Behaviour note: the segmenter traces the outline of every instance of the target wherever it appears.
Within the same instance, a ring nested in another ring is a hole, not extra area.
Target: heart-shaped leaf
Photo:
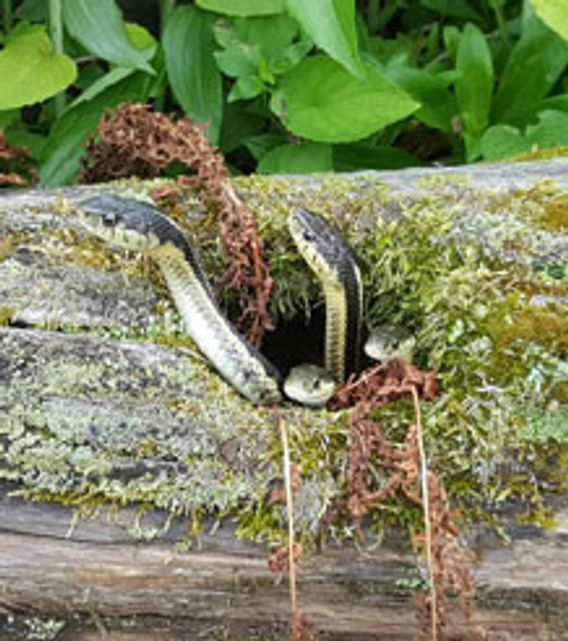
[[[385,126],[402,119],[416,110],[420,105],[373,67],[363,62],[365,78],[361,80],[354,77],[335,61],[323,54],[305,59],[289,73],[283,76],[279,89],[273,96],[271,106],[294,134],[319,142],[351,142],[365,137]]]
[[[10,39],[4,49],[0,51],[0,110],[7,110],[35,103],[49,98],[62,91],[74,81],[77,75],[77,69],[75,63],[67,56],[63,54],[54,54],[52,43],[43,29],[34,28]]]

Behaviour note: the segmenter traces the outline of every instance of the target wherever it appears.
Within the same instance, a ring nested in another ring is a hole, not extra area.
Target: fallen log
[[[175,641],[237,626],[242,632],[257,628],[277,638],[288,615],[287,586],[266,569],[266,548],[237,538],[230,520],[237,510],[251,518],[280,474],[274,412],[253,408],[217,377],[183,336],[154,267],[136,257],[116,255],[81,231],[73,215],[73,204],[94,191],[146,194],[165,182],[132,182],[49,191],[1,192],[0,207],[0,476],[7,491],[35,499],[34,504],[5,494],[0,510],[0,605],[6,612],[4,628],[14,638],[33,638],[29,621],[52,626],[57,638],[90,639],[93,627],[129,639],[142,632]],[[559,319],[567,298],[562,272],[568,263],[568,232],[561,213],[567,211],[568,160],[545,162],[331,176],[237,179],[237,190],[255,212],[278,284],[274,305],[283,319],[298,311],[301,301],[317,304],[318,289],[306,279],[301,262],[290,258],[293,248],[285,237],[285,217],[292,207],[305,206],[329,214],[345,229],[356,249],[400,223],[427,219],[438,246],[479,247],[488,261],[498,261],[499,269],[550,272],[554,280],[529,295],[527,304]],[[417,577],[415,556],[401,548],[357,549],[348,543],[306,554],[300,565],[300,604],[314,628],[341,639],[413,639],[417,631],[409,587]],[[476,623],[451,622],[452,638],[474,638],[475,626],[483,623],[492,638],[534,638],[541,633],[563,639],[562,613],[568,606],[568,541],[565,512],[557,512],[555,529],[511,527],[511,545],[471,541],[479,554],[476,575],[478,602]],[[324,457],[330,442],[348,440],[347,414],[284,406],[278,410],[296,435],[294,456],[306,456],[308,474],[298,495],[298,529],[312,531],[339,491],[334,470],[322,464],[315,472],[306,449],[317,433],[316,455]],[[182,202],[190,230],[213,282],[222,269],[214,222],[193,193]],[[188,524],[200,530],[199,546],[178,552],[175,543],[188,538]],[[489,408],[497,427],[504,423],[497,397]],[[371,279],[371,316],[374,298],[389,301],[388,291],[374,292]],[[563,417],[563,398],[552,397],[557,406],[553,418]],[[60,503],[83,506],[83,516]],[[337,467],[340,453],[329,458]],[[445,457],[432,455],[434,465]]]

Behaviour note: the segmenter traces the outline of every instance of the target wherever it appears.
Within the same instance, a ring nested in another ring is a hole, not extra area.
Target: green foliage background
[[[37,163],[42,185],[51,187],[75,180],[84,143],[105,109],[124,101],[151,102],[160,112],[189,114],[195,120],[206,124],[209,140],[220,147],[235,173],[292,173],[392,168],[436,162],[448,163],[494,160],[568,144],[568,7],[563,0],[346,0],[157,0],[1,0],[3,9],[0,60],[0,129],[4,129],[9,143],[27,145]]]

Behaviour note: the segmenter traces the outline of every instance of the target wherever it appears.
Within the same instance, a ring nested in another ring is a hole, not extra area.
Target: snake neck
[[[355,263],[350,263],[342,266],[334,272],[333,276],[323,281],[323,285],[326,307],[325,357],[324,355],[325,369],[339,382],[343,382],[349,374],[357,370],[359,366],[359,358],[361,347],[362,291],[361,277],[359,269]]]
[[[217,304],[206,279],[197,260],[190,250],[191,260],[184,250],[168,242],[152,251],[152,257],[157,260],[188,333],[202,352],[221,374],[230,383],[244,396],[252,402],[259,405],[267,405],[280,402],[282,398],[280,391],[280,375],[276,368],[257,350],[248,343],[243,338],[226,318]]]

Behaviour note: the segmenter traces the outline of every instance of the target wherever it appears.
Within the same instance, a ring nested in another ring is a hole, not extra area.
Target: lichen
[[[560,210],[565,196],[549,183],[509,194],[484,193],[464,176],[421,181],[422,191],[411,196],[396,196],[378,179],[371,176],[357,183],[335,175],[307,185],[304,179],[253,177],[236,181],[237,189],[256,214],[276,283],[273,310],[279,324],[299,313],[307,314],[322,301],[321,289],[295,250],[285,224],[291,208],[305,206],[337,221],[360,255],[366,291],[365,320],[370,327],[388,322],[405,326],[417,335],[416,363],[438,371],[444,391],[438,400],[423,407],[429,462],[446,480],[454,500],[498,503],[513,492],[539,492],[537,485],[499,474],[520,440],[568,442],[568,435],[560,427],[566,415],[566,383],[568,282],[565,269],[567,239],[564,226],[545,212]],[[281,541],[285,535],[283,506],[266,504],[268,489],[280,480],[281,450],[273,413],[252,407],[240,398],[193,353],[156,268],[135,255],[115,253],[84,233],[54,231],[46,235],[42,251],[63,254],[68,262],[150,278],[161,298],[149,323],[96,330],[123,346],[127,340],[160,343],[178,355],[182,349],[192,367],[179,369],[179,359],[151,367],[139,378],[127,369],[128,348],[118,362],[114,351],[98,362],[48,361],[45,378],[28,392],[49,399],[31,409],[25,398],[11,406],[8,425],[4,426],[6,477],[22,482],[29,496],[92,506],[104,501],[160,508],[189,517],[197,530],[204,515],[236,515],[240,534],[256,540]],[[299,522],[306,536],[315,536],[321,517],[346,491],[341,476],[349,440],[346,415],[283,406],[279,411],[289,427],[292,456],[304,478],[297,498]],[[205,270],[215,283],[223,268],[223,256],[216,238],[215,218],[192,198],[171,210],[199,247]],[[392,440],[402,440],[412,418],[412,406],[398,402],[379,413],[382,427]],[[378,533],[385,524],[401,524],[411,529],[420,515],[406,504],[389,502],[371,514]],[[127,398],[142,392],[148,404],[148,420],[129,424]],[[559,403],[558,413],[545,420],[549,402]],[[550,467],[551,478],[566,460],[563,454]],[[79,379],[82,397],[69,401],[69,389],[76,391]],[[70,208],[61,207],[61,216],[69,215]],[[495,220],[487,226],[487,211]],[[346,524],[341,534],[352,533]]]

